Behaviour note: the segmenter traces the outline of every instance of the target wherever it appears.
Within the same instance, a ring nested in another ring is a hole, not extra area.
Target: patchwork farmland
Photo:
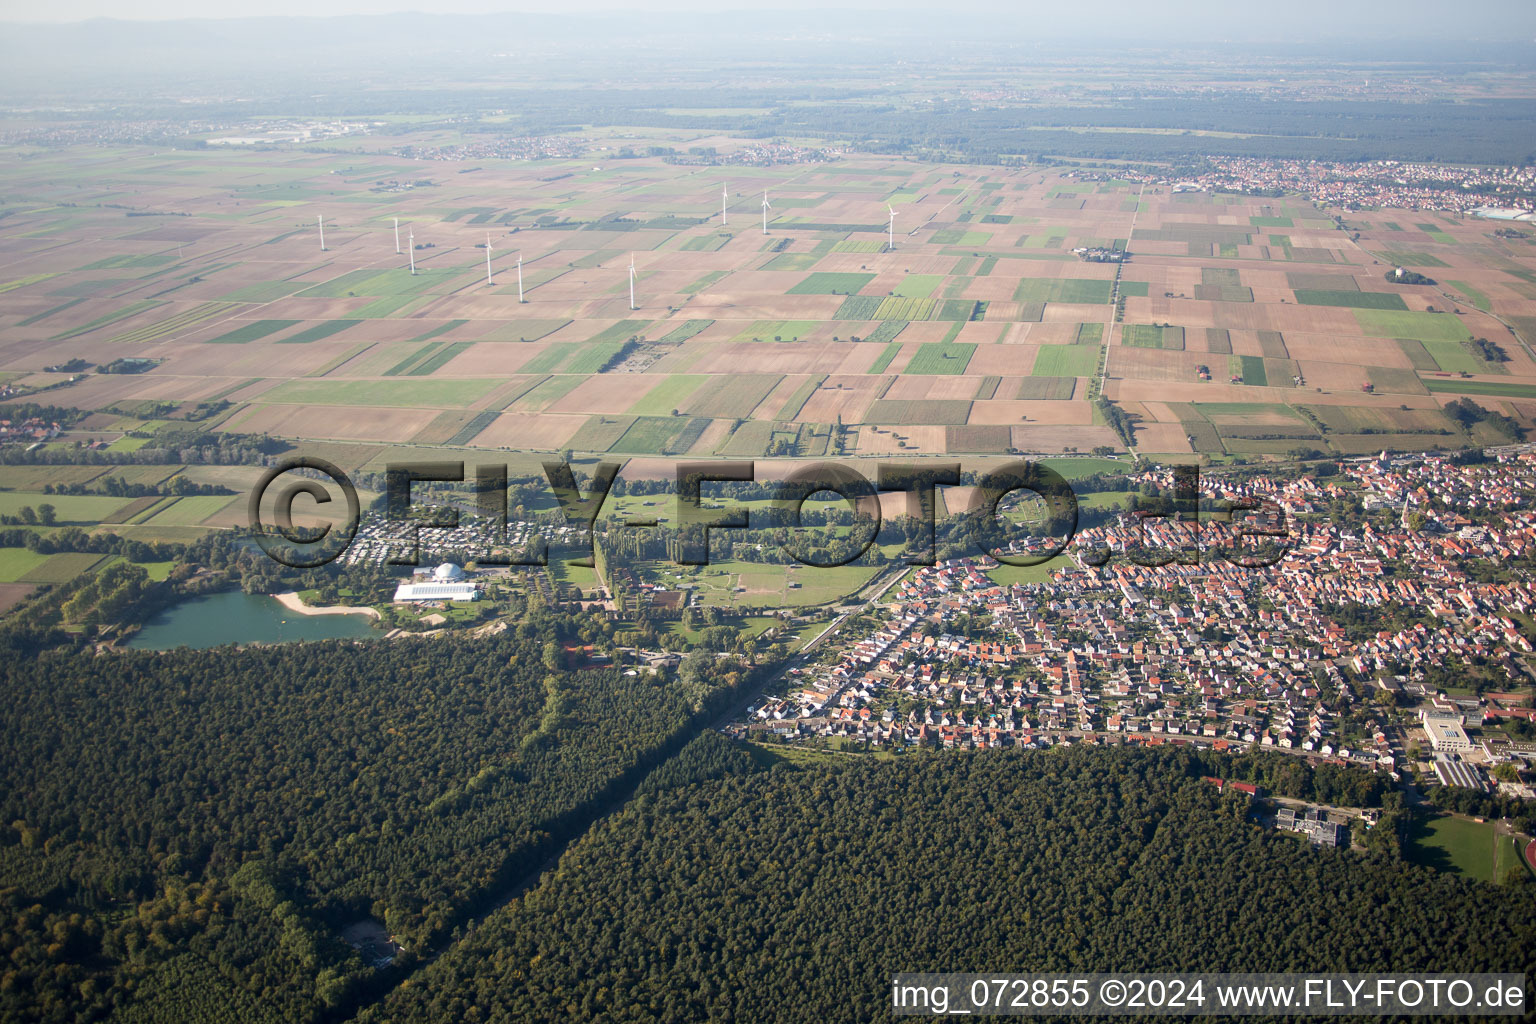
[[[640,158],[598,169],[579,161],[490,161],[465,179],[441,166],[376,154],[358,171],[355,157],[297,151],[151,153],[96,148],[48,150],[0,169],[8,204],[0,229],[0,370],[10,387],[95,414],[74,438],[127,450],[153,441],[152,416],[213,407],[212,430],[347,445],[407,445],[670,457],[821,455],[1057,454],[1134,447],[1139,453],[1263,457],[1300,447],[1351,452],[1370,446],[1453,446],[1483,437],[1440,410],[1461,397],[1526,423],[1536,414],[1536,364],[1523,331],[1536,324],[1536,256],[1483,221],[1449,215],[1410,245],[1374,214],[1344,217],[1301,200],[1180,191],[1054,169],[932,165],[862,156],[825,164],[703,170]],[[169,530],[219,513],[206,502],[153,510],[144,521]],[[1125,263],[1084,262],[1075,248],[1125,246]],[[1396,266],[1433,272],[1439,283],[1397,284]],[[415,251],[396,254],[392,218],[409,224]],[[766,190],[781,212],[760,229],[756,197]],[[74,199],[80,180],[111,180],[86,205]],[[1123,411],[1114,428],[1096,405],[1102,398]],[[731,191],[729,223],[718,214],[722,179]],[[887,244],[887,204],[897,208],[893,247]],[[326,217],[325,249],[312,225]]]

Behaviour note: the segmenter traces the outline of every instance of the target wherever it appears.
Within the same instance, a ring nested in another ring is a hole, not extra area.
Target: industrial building
[[[1437,757],[1433,763],[1434,770],[1441,786],[1454,786],[1482,791],[1487,789],[1476,769],[1465,763],[1447,758]]]

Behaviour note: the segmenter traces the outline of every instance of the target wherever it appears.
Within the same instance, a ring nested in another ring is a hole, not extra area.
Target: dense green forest
[[[255,996],[272,1020],[303,1021],[362,999],[377,978],[336,935],[342,926],[371,916],[415,954],[428,950],[534,867],[685,741],[717,699],[745,677],[738,662],[701,655],[672,676],[557,670],[559,645],[581,627],[581,617],[536,613],[498,638],[297,645],[167,653],[49,654],[0,666],[0,905],[0,1020],[88,1021],[135,1006],[138,992],[185,1001],[192,978]],[[231,997],[214,995],[212,1019],[251,1020]]]
[[[806,768],[757,769],[751,758],[712,739],[695,742],[668,770],[668,778],[571,847],[556,873],[363,1016],[365,1022],[507,1021],[746,1021],[885,1020],[891,974],[902,971],[1179,970],[1242,971],[1333,970],[1533,971],[1536,936],[1529,889],[1499,889],[1405,864],[1388,853],[1324,850],[1245,821],[1247,803],[1199,780],[1210,764],[1185,752],[1080,749],[1033,753],[939,754],[889,762],[842,756]]]

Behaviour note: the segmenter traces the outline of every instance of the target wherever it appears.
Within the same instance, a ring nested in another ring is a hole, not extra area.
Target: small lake
[[[274,643],[344,638],[378,638],[384,632],[371,628],[372,618],[364,614],[303,615],[292,612],[271,596],[246,594],[242,592],[223,592],[189,599],[162,610],[125,644],[132,649],[165,650],[183,646],[201,649],[232,643]]]

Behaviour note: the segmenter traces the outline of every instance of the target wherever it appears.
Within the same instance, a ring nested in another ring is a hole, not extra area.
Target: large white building
[[[445,601],[474,601],[479,597],[477,584],[466,579],[463,569],[452,563],[443,563],[430,573],[430,582],[425,579],[426,573],[421,574],[422,582],[401,583],[395,592],[394,601],[400,603]]]
[[[1426,716],[1422,724],[1434,750],[1438,752],[1459,752],[1471,750],[1473,746],[1462,725],[1455,719]]]

